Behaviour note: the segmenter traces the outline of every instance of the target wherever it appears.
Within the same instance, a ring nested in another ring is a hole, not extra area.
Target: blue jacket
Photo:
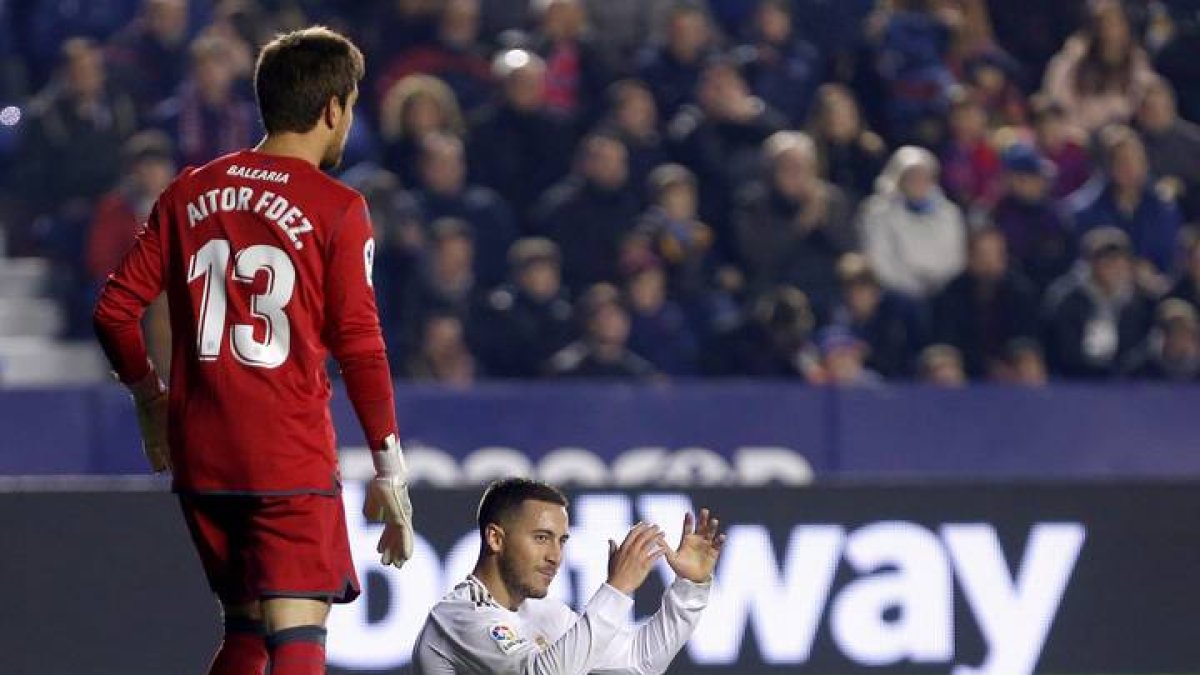
[[[1129,236],[1136,254],[1153,262],[1160,271],[1169,272],[1172,265],[1178,234],[1182,220],[1180,212],[1173,202],[1162,199],[1155,191],[1151,183],[1145,187],[1139,204],[1131,214],[1125,214],[1117,206],[1113,188],[1107,180],[1088,183],[1067,198],[1067,203],[1077,234],[1081,235],[1097,227],[1114,226],[1120,228]]]

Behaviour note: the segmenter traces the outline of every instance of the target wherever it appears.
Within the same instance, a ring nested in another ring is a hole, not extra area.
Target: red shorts
[[[338,603],[350,602],[358,596],[360,588],[350,552],[343,504],[340,495],[301,494],[285,496],[180,495],[183,513],[212,590],[225,604],[243,604],[271,597],[289,597],[323,599]]]

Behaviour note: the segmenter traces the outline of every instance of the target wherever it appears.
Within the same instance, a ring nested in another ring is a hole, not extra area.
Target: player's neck
[[[516,611],[525,598],[514,591],[510,590],[504,582],[498,568],[495,564],[489,564],[481,559],[471,574],[480,582],[481,582],[497,603],[511,611]]]
[[[253,149],[257,152],[264,154],[288,157],[302,160],[318,168],[324,153],[323,145],[316,143],[312,137],[306,134],[288,133],[278,133],[276,134],[269,134]]]

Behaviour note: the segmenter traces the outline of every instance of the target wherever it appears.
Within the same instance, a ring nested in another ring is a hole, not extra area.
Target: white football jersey
[[[711,584],[697,584],[678,578],[663,595],[661,607],[653,617],[638,627],[630,624],[628,617],[633,604],[632,598],[604,583],[579,615],[557,599],[526,599],[515,612],[498,604],[479,580],[471,575],[435,605],[414,647],[413,664],[416,675],[535,675],[582,675],[586,673],[624,673],[638,675],[661,675],[691,635],[707,602]]]

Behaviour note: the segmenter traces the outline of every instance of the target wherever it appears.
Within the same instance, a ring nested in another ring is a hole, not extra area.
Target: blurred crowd
[[[0,0],[0,211],[8,254],[54,259],[70,337],[86,337],[94,293],[127,248],[154,200],[180,169],[255,143],[262,135],[251,84],[255,48],[277,32],[319,21],[353,36],[367,54],[367,76],[340,177],[366,195],[376,231],[375,286],[396,376],[461,385],[489,378],[616,378],[755,377],[855,387],[914,379],[951,387],[982,380],[1039,385],[1051,379],[1197,380],[1200,376],[1200,221],[1200,126],[1200,24],[1200,2],[1037,0],[401,0],[386,2],[279,0]]]

